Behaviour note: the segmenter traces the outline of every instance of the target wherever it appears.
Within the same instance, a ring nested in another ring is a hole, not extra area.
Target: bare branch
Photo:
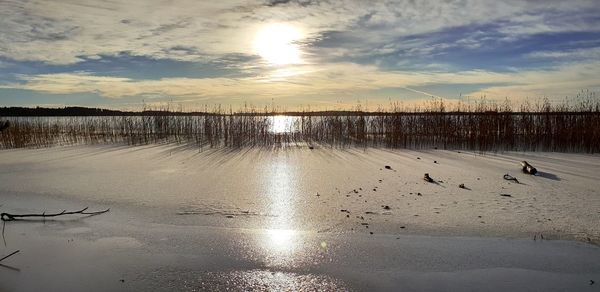
[[[8,255],[1,258],[0,257],[0,262],[1,262],[6,259],[14,255],[14,254],[18,254],[16,253],[20,252],[20,250],[17,250]]]
[[[0,219],[3,221],[10,221],[19,220],[24,218],[39,217],[47,218],[48,217],[55,217],[65,215],[79,214],[84,215],[96,215],[108,212],[110,209],[100,211],[92,212],[85,212],[89,208],[87,207],[77,211],[68,211],[64,210],[60,213],[46,214],[45,212],[41,214],[20,214],[0,213]]]

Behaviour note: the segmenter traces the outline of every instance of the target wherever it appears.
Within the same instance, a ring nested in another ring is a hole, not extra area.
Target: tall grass
[[[12,126],[0,133],[0,148],[45,147],[56,145],[91,144],[120,144],[139,145],[155,143],[185,143],[205,147],[277,147],[297,144],[322,145],[334,147],[377,147],[423,149],[428,148],[498,151],[502,150],[579,152],[600,153],[600,103],[592,93],[576,103],[565,102],[554,106],[546,100],[533,105],[525,103],[515,112],[509,102],[499,105],[481,102],[471,105],[459,104],[449,111],[442,101],[434,100],[421,109],[406,110],[393,103],[388,109],[369,113],[358,110],[346,112],[301,112],[287,113],[286,131],[274,131],[277,113],[270,111],[244,110],[236,113],[215,108],[213,112],[197,115],[177,115],[170,112],[151,111],[139,116],[64,117],[15,117],[1,118],[10,120]]]

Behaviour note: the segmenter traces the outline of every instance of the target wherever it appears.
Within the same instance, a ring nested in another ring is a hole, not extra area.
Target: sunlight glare
[[[281,134],[288,133],[292,132],[293,122],[293,121],[292,117],[286,116],[274,116],[272,117],[271,118],[271,123],[270,132],[274,133],[275,134]]]
[[[294,230],[274,229],[269,229],[271,230],[267,230],[271,244],[273,247],[282,248],[288,248],[292,245],[294,237],[295,237],[296,233]]]
[[[255,52],[268,62],[274,65],[279,65],[296,64],[300,63],[300,50],[296,42],[300,40],[302,37],[301,31],[292,26],[285,24],[271,24],[260,30],[256,36],[254,43]]]

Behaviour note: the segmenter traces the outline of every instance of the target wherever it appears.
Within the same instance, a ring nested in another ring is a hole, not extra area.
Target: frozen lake
[[[600,278],[600,251],[597,246],[600,235],[597,223],[600,219],[597,172],[600,165],[598,155],[542,153],[512,153],[483,155],[453,151],[357,150],[290,148],[275,150],[253,149],[238,150],[218,149],[205,150],[173,145],[154,145],[137,147],[85,146],[0,151],[0,211],[12,213],[37,213],[79,209],[88,205],[91,210],[112,209],[109,213],[86,218],[70,216],[54,220],[5,222],[5,246],[0,246],[0,255],[22,250],[0,265],[0,291],[58,290],[123,291],[135,290],[182,291],[215,290],[317,290],[434,291],[438,290],[535,291],[557,291],[593,289]],[[540,170],[539,176],[521,175],[518,162],[525,159]],[[520,185],[501,179],[506,172],[518,177]],[[422,181],[425,171],[435,178],[435,184]],[[467,189],[457,188],[462,182]]]

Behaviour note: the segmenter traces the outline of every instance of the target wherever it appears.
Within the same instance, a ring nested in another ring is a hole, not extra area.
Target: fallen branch
[[[20,252],[20,250],[17,250],[12,253],[8,255],[1,258],[0,257],[0,262],[1,262],[6,259],[14,255],[14,254],[18,254],[16,253]]]
[[[89,208],[87,207],[78,211],[68,211],[64,210],[60,213],[48,214],[44,213],[40,214],[20,214],[0,213],[0,219],[3,221],[11,221],[23,219],[23,218],[40,217],[44,218],[49,217],[55,217],[65,215],[79,214],[84,215],[96,215],[108,212],[110,209],[94,212],[84,212]]]
[[[517,180],[518,179],[508,174],[506,174],[502,177],[506,180],[516,181],[514,182],[519,183],[519,181]]]

